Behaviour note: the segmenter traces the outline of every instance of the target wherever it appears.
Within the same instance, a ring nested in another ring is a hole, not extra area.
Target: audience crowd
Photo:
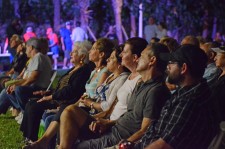
[[[209,41],[203,38],[189,35],[183,38],[180,44],[176,39],[166,36],[166,30],[162,22],[158,30],[153,18],[149,18],[150,25],[145,28],[145,38],[133,37],[119,45],[106,37],[100,38],[94,43],[89,42],[78,21],[76,30],[70,31],[70,22],[66,22],[66,27],[60,31],[60,41],[52,28],[48,28],[46,32],[48,38],[37,38],[31,27],[28,27],[23,41],[16,33],[9,38],[9,47],[17,51],[10,70],[0,75],[1,86],[0,101],[0,114],[5,114],[11,106],[13,115],[18,123],[23,134],[25,144],[24,149],[70,149],[74,148],[79,149],[155,149],[204,149],[225,148],[218,140],[220,133],[220,123],[225,121],[224,111],[225,103],[225,48],[219,41]],[[49,89],[57,65],[58,49],[61,40],[65,56],[63,68],[71,67],[59,80],[55,89]],[[41,120],[45,126],[45,133],[38,138],[39,129]],[[47,52],[49,48],[52,50],[54,63],[53,68]],[[72,41],[70,36],[72,33]]]

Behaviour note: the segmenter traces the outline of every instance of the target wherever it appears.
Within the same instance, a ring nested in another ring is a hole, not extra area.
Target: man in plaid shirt
[[[168,81],[179,86],[179,87],[170,100],[167,101],[164,107],[161,112],[160,118],[151,125],[148,129],[145,135],[135,146],[135,148],[156,149],[206,149],[213,138],[216,134],[217,126],[212,106],[212,102],[209,98],[211,93],[206,81],[202,79],[203,74],[206,66],[207,58],[203,51],[196,46],[190,45],[183,45],[177,50],[173,53],[163,57],[169,60],[167,68],[168,77]]]

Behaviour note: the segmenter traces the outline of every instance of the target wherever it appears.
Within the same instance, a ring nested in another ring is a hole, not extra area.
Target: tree
[[[112,0],[113,7],[115,20],[116,24],[116,31],[119,42],[119,43],[123,43],[122,28],[122,23],[121,14],[123,2],[122,0]]]
[[[60,0],[52,0],[54,7],[54,30],[58,30],[60,25]]]

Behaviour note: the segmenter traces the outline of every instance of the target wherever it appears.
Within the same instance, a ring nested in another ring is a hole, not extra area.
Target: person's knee
[[[17,86],[15,89],[15,93],[16,95],[20,95],[24,93],[25,93],[25,92],[22,86]]]

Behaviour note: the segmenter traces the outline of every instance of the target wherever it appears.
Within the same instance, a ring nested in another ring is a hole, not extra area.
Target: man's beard
[[[181,84],[179,83],[182,82],[184,78],[181,74],[175,74],[177,75],[172,74],[174,75],[168,74],[168,78],[167,79],[168,83],[177,85]]]

